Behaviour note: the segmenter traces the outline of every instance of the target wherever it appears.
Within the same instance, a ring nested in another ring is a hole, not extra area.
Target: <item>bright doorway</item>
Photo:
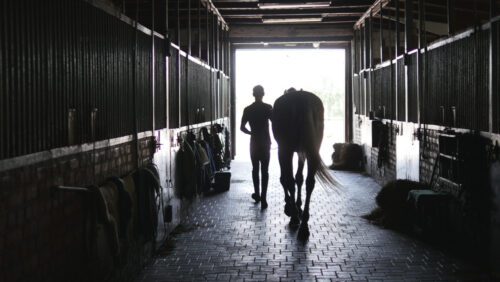
[[[322,99],[325,109],[325,135],[321,149],[321,155],[326,165],[331,163],[332,144],[345,141],[345,49],[238,49],[236,53],[236,102],[236,159],[249,160],[249,136],[239,130],[243,109],[255,101],[252,95],[252,88],[256,85],[262,85],[265,90],[264,102],[273,105],[275,100],[283,94],[284,90],[292,87],[309,91],[317,95]],[[271,164],[276,157],[275,151],[278,146],[272,137]]]

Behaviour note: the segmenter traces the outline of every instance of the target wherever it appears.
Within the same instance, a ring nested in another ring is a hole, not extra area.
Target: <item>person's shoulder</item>
[[[268,109],[272,109],[272,105],[265,103],[265,107]]]

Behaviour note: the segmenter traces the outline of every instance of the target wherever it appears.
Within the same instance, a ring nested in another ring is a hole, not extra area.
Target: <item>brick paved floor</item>
[[[314,191],[311,203],[310,240],[304,244],[296,240],[296,232],[288,228],[288,219],[283,212],[283,191],[279,183],[279,168],[276,160],[272,159],[271,164],[269,192],[268,196],[269,208],[263,212],[252,200],[251,165],[247,162],[233,162],[231,188],[228,192],[204,198],[197,203],[176,233],[170,238],[161,254],[137,277],[137,281],[198,281],[203,280],[226,281],[380,281],[488,281],[488,276],[476,268],[450,256],[414,238],[370,224],[360,216],[371,211],[374,206],[374,198],[380,187],[370,178],[359,174],[346,172],[334,172],[346,187],[343,193],[337,194],[321,187]]]

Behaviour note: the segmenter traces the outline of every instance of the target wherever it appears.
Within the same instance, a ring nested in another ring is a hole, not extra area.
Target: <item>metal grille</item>
[[[152,126],[151,63],[151,37],[137,30],[137,56],[134,58],[135,32],[133,27],[83,1],[67,0],[53,0],[50,5],[42,1],[21,0],[17,1],[2,1],[0,39],[0,159],[23,155],[53,148],[128,135],[134,132],[134,89],[137,93],[136,104],[139,131],[150,130]],[[156,62],[157,120],[159,127],[165,127],[163,104],[165,96],[163,57],[159,51]],[[157,39],[157,47],[161,48],[161,39]]]
[[[417,54],[415,53],[407,57],[409,58],[408,71],[408,122],[418,122],[418,77],[417,58]]]
[[[188,101],[187,74],[188,69],[187,63],[187,59],[185,55],[181,53],[179,57],[180,80],[179,81],[180,94],[179,98],[180,108],[180,126],[186,126],[189,124],[188,115],[189,111],[188,106]]]
[[[402,58],[397,60],[396,67],[396,71],[395,69],[396,74],[395,78],[397,81],[396,95],[397,103],[397,120],[400,121],[405,121],[406,119],[406,102],[405,81],[406,81],[405,74],[405,68],[403,59]]]
[[[179,52],[177,48],[171,47],[170,49],[171,55],[169,58],[169,87],[168,91],[169,103],[169,126],[172,128],[177,128],[180,126],[179,117],[179,76],[178,72],[179,56]]]
[[[189,67],[188,74],[188,81],[187,88],[188,94],[187,101],[188,105],[186,106],[188,113],[190,124],[194,124],[199,122],[200,111],[199,104],[199,95],[200,97],[199,88],[199,81],[200,77],[198,67],[199,65],[188,59],[187,64],[188,69]]]
[[[217,82],[218,82],[217,76],[215,71],[212,70],[211,73],[211,78],[210,78],[212,82],[211,88],[212,90],[211,94],[212,98],[211,103],[212,108],[213,118],[219,118],[218,107],[217,109],[218,104],[217,104],[218,86]]]
[[[190,122],[193,123],[199,123],[208,120],[209,108],[209,100],[210,96],[208,82],[209,70],[204,66],[190,60],[188,64],[189,69],[188,88],[189,96],[188,100],[189,106],[188,105],[189,110]]]
[[[151,91],[151,83],[150,79],[152,74],[151,71],[151,39],[147,36],[141,33],[138,33],[137,47],[137,62],[135,67],[136,69],[136,100],[138,127],[138,131],[140,132],[152,129],[152,104],[153,106]]]
[[[224,99],[225,103],[225,107],[224,117],[229,117],[230,115],[230,106],[231,100],[230,94],[231,84],[230,77],[228,76],[226,76],[224,81],[225,81]]]
[[[392,102],[391,65],[381,68],[377,69],[372,72],[373,86],[373,95],[371,96],[372,104],[372,108],[375,112],[377,117],[382,118],[386,118],[390,119],[393,117],[392,112]]]
[[[476,63],[473,65],[477,68],[476,72],[478,76],[476,82],[478,92],[476,96],[477,101],[475,125],[471,124],[472,128],[476,128],[483,131],[489,131],[489,125],[487,121],[489,120],[489,72],[489,46],[490,42],[489,31],[482,31],[477,35],[476,50]]]
[[[392,89],[391,78],[391,67],[390,65],[388,66],[380,69],[380,75],[381,103],[382,109],[381,107],[382,114],[384,118],[391,119],[393,118],[392,113],[392,92],[391,87]]]
[[[163,39],[155,38],[155,125],[156,129],[162,129],[167,127],[166,104],[167,96],[166,85],[166,70],[167,64],[164,44]]]
[[[449,55],[450,50],[449,46],[446,45],[439,48],[431,50],[427,53],[426,59],[427,61],[427,89],[424,99],[424,119],[427,123],[441,125],[448,125],[452,122],[446,120],[444,114],[445,109],[450,109],[450,94],[449,87],[451,87],[449,79],[450,74],[453,70],[449,69],[450,63],[447,62],[450,60]]]
[[[366,74],[364,71],[359,78],[360,82],[360,114],[367,116],[366,103],[366,95],[367,89],[366,91],[367,79],[364,77]]]
[[[354,111],[355,114],[360,114],[360,89],[359,82],[360,80],[358,75],[353,75],[352,81],[353,85],[352,89],[353,93],[353,104],[355,108]]]
[[[205,66],[198,65],[197,69],[198,71],[198,100],[200,111],[202,112],[200,122],[202,122],[210,120],[210,94],[211,96],[210,89],[210,73],[209,69]]]
[[[489,58],[488,51],[489,38],[487,32],[479,32],[468,37],[430,51],[428,55],[428,78],[427,93],[425,97],[426,120],[430,123],[471,129],[488,130],[488,111],[489,101],[488,91],[489,77],[488,62]]]
[[[381,74],[381,69],[376,69],[371,72],[371,76],[373,88],[372,87],[373,91],[371,97],[371,101],[372,109],[375,113],[377,117],[382,117],[381,114],[382,103]]]
[[[493,94],[493,101],[492,105],[493,113],[493,132],[500,133],[500,82],[498,78],[500,71],[500,57],[497,51],[496,60],[493,62],[496,69],[496,77],[493,78],[493,82],[495,83],[496,87],[495,86],[496,91]],[[500,22],[497,21],[493,23],[493,29],[494,33],[493,35],[495,42],[496,49],[498,48],[500,41]]]

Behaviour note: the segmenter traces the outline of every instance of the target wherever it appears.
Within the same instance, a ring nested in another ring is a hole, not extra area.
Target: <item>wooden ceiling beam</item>
[[[362,14],[367,10],[361,7],[357,8],[329,7],[331,8],[318,8],[296,9],[259,9],[237,10],[222,10],[221,13],[223,16],[246,15],[260,15],[264,16],[269,15],[288,15],[286,14],[295,15],[313,15],[324,14],[347,13],[358,13]]]

